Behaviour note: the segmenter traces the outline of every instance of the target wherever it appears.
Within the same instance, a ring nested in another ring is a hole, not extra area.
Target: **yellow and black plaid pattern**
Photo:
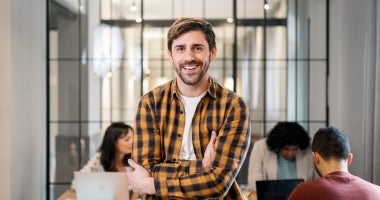
[[[175,80],[154,89],[141,98],[135,120],[134,127],[132,158],[147,169],[155,179],[156,195],[147,197],[150,199],[243,199],[235,179],[246,156],[250,141],[249,108],[242,98],[210,79],[210,85],[207,92],[198,105],[192,123],[193,144],[197,160],[191,161],[178,160],[179,156],[185,123],[184,106],[178,97],[177,85]],[[202,173],[202,159],[213,129],[217,132],[217,137],[211,170]]]

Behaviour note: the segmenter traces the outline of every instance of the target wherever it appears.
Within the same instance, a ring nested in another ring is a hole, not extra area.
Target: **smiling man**
[[[129,184],[135,193],[146,194],[147,199],[243,199],[235,179],[245,159],[250,142],[249,107],[243,99],[214,81],[208,72],[211,62],[215,59],[217,51],[215,40],[215,34],[210,23],[202,19],[192,18],[182,18],[174,22],[168,32],[168,48],[167,53],[177,75],[172,81],[156,88],[144,95],[140,101],[134,124],[132,159],[128,161],[134,170],[128,173]]]

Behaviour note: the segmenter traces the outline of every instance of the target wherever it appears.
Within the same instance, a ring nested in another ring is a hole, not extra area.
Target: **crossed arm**
[[[128,178],[129,187],[133,190],[134,193],[141,194],[155,194],[154,179],[154,178],[150,176],[149,172],[143,167],[131,159],[128,160],[129,165],[133,168],[133,171],[129,172],[127,172]],[[212,131],[211,137],[209,142],[204,153],[204,156],[202,160],[202,171],[206,172],[207,171],[209,170],[211,166],[212,156],[214,152],[214,143],[216,139],[216,132]]]
[[[163,199],[173,198],[198,199],[242,196],[236,184],[235,178],[246,156],[250,141],[249,110],[242,98],[235,98],[226,94],[218,101],[212,98],[205,99],[203,103],[199,104],[201,113],[192,119],[197,125],[193,126],[194,137],[193,144],[197,160],[179,160],[178,156],[181,146],[181,126],[185,121],[185,116],[178,111],[178,104],[162,108],[160,101],[154,98],[161,95],[148,95],[141,101],[134,124],[134,130],[132,159],[147,171],[141,169],[130,177],[132,188],[137,193],[146,193],[148,198]],[[207,155],[206,150],[211,138],[212,130],[217,131],[217,136],[215,140],[213,153]],[[132,163],[132,167],[138,167]]]

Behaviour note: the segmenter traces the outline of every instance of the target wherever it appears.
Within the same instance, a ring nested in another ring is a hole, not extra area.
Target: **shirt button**
[[[176,159],[174,158],[173,157],[172,162],[176,162]]]
[[[181,110],[180,113],[181,114],[185,113]]]
[[[178,134],[178,137],[182,137],[182,134]]]

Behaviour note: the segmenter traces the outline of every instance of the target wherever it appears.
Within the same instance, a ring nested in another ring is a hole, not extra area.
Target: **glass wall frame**
[[[111,122],[120,121],[132,124],[140,97],[157,85],[167,82],[176,75],[166,53],[166,36],[168,28],[175,19],[181,17],[202,17],[210,21],[215,28],[218,51],[215,61],[211,63],[209,71],[213,78],[243,97],[250,106],[251,116],[252,144],[259,139],[265,137],[269,130],[279,121],[298,121],[311,135],[317,128],[328,125],[327,81],[328,75],[328,41],[327,26],[328,0],[185,0],[175,1],[159,0],[155,1],[135,0],[80,0],[76,1],[48,0],[48,39],[49,48],[47,58],[49,78],[48,85],[48,155],[48,199],[55,199],[70,186],[74,171],[79,170],[97,150],[105,129]],[[247,184],[248,162],[249,154],[238,177],[238,184]],[[269,9],[264,9],[265,4],[269,4]],[[132,5],[136,6],[137,10],[131,10]]]

